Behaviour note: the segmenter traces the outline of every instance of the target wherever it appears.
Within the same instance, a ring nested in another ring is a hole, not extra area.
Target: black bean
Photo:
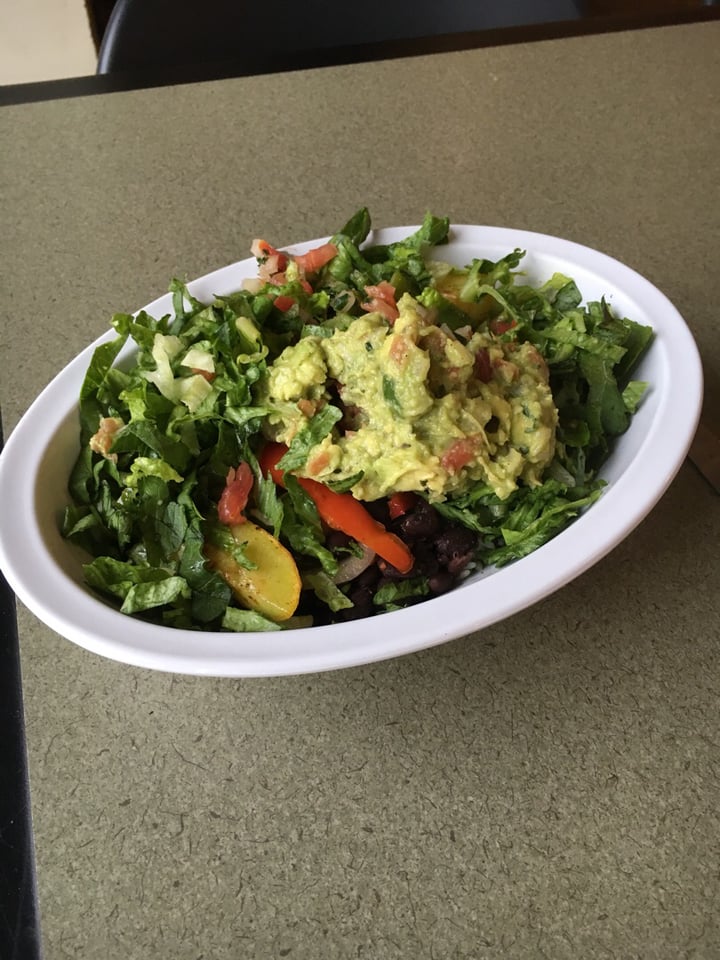
[[[393,566],[383,561],[380,562],[380,568],[386,579],[392,581],[404,580],[419,577],[429,577],[439,570],[439,564],[432,541],[413,544],[412,548],[414,563],[409,572],[403,573]]]
[[[419,499],[415,508],[400,518],[397,524],[398,531],[404,540],[409,541],[421,540],[434,536],[440,528],[440,517],[436,510],[423,499]]]
[[[440,568],[439,562],[432,542],[416,544],[414,550],[414,557],[415,561],[412,569],[410,575],[414,577],[422,576],[425,577],[430,577],[436,574]]]
[[[440,564],[452,574],[456,575],[464,569],[472,558],[476,547],[477,539],[475,534],[467,528],[459,524],[449,524],[439,535],[436,539],[435,544],[438,559]]]
[[[387,525],[389,521],[389,515],[387,502],[384,498],[379,500],[365,502],[363,504],[372,517],[385,525]]]
[[[455,581],[454,577],[448,570],[440,571],[429,578],[428,584],[431,593],[437,595],[447,592],[453,585]]]
[[[317,597],[313,591],[306,590],[302,593],[300,603],[296,612],[297,615],[307,615],[312,616],[314,625],[325,625],[332,622],[332,614],[326,604]]]
[[[452,556],[453,554],[464,553],[474,549],[476,542],[476,534],[465,526],[455,523],[450,523],[440,532],[435,541],[436,549],[439,555]]]
[[[451,559],[447,566],[448,571],[455,576],[458,576],[468,565],[472,560],[474,555],[474,551],[471,551],[465,554],[456,556]]]
[[[373,598],[375,590],[370,586],[365,585],[355,587],[349,592],[348,597],[353,603],[353,607],[340,610],[335,615],[335,620],[341,622],[369,617],[374,613]]]
[[[384,561],[380,561],[380,569],[383,575],[383,579],[390,581],[395,581],[408,579],[415,575],[413,566],[410,571],[403,573],[392,565]]]
[[[353,583],[360,586],[372,586],[376,583],[380,576],[380,570],[377,563],[373,563],[354,579]]]
[[[346,546],[351,542],[351,538],[346,534],[339,530],[329,529],[325,538],[325,545],[331,550]]]

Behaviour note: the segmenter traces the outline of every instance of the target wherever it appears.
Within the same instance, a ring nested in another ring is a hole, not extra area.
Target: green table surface
[[[552,597],[480,633],[406,658],[326,674],[258,680],[219,680],[158,674],[101,659],[62,639],[21,608],[19,618],[41,918],[47,960],[414,958],[533,958],[710,958],[720,956],[719,787],[720,498],[688,462],[647,520],[603,561]],[[360,205],[368,204],[378,225],[416,224],[427,207],[458,222],[508,226],[559,235],[602,250],[640,271],[675,301],[698,341],[706,373],[706,416],[717,421],[720,408],[719,286],[720,23],[702,23],[5,107],[0,113],[1,254],[0,397],[7,434],[43,386],[85,345],[105,330],[112,311],[136,309],[164,291],[171,275],[191,278],[246,255],[255,235],[281,244],[331,233]]]

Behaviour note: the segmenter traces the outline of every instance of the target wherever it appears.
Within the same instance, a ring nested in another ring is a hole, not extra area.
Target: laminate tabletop
[[[47,960],[250,958],[483,958],[710,958],[720,956],[719,826],[720,498],[694,465],[687,461],[651,515],[604,560],[542,602],[476,634],[414,655],[341,671],[293,677],[235,680],[169,675],[105,660],[59,637],[17,604],[41,928]],[[246,256],[256,235],[280,245],[331,233],[364,204],[378,225],[417,224],[427,208],[458,223],[510,226],[559,236],[599,249],[641,272],[676,304],[697,339],[706,375],[705,422],[717,428],[720,412],[718,107],[720,22],[552,40],[5,106],[0,112],[0,185],[3,199],[0,397],[6,436],[52,376],[106,328],[112,312],[134,310],[164,292],[171,276],[192,278]]]

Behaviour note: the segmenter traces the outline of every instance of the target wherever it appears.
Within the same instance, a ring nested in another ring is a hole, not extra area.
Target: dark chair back
[[[333,3],[317,0],[282,5],[251,0],[118,0],[112,12],[99,52],[98,74],[209,63],[240,63],[245,73],[279,69],[300,52],[327,51],[339,48],[361,48],[390,42],[560,20],[578,19],[578,4],[569,0],[389,0],[343,0]]]

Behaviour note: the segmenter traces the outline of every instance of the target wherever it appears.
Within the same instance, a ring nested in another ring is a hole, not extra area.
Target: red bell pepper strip
[[[364,506],[349,493],[338,493],[321,483],[309,478],[297,477],[298,482],[313,500],[321,518],[329,527],[343,532],[371,550],[402,573],[409,573],[414,563],[413,555],[405,543],[397,536],[387,531],[383,525],[374,519]],[[278,462],[287,451],[287,447],[279,443],[267,443],[259,457],[259,466],[264,477],[270,474],[275,483],[282,486],[284,479],[283,471],[277,467]]]

